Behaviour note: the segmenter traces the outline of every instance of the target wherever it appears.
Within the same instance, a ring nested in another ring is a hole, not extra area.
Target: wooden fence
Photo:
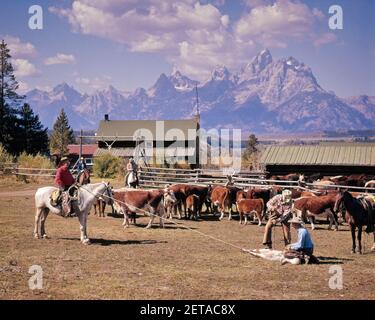
[[[140,186],[146,188],[161,188],[168,184],[182,183],[183,184],[217,185],[225,185],[228,181],[228,175],[232,175],[232,180],[235,186],[242,187],[265,187],[271,185],[275,186],[309,190],[314,189],[320,189],[324,190],[335,189],[347,189],[351,191],[365,192],[375,194],[375,188],[368,188],[351,186],[331,185],[318,185],[311,183],[300,183],[297,181],[275,180],[266,179],[266,172],[254,171],[241,171],[232,173],[221,170],[195,169],[196,170],[181,169],[163,168],[150,167],[146,168],[142,168],[139,173]]]

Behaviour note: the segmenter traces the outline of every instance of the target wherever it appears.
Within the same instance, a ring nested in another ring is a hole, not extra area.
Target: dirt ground
[[[340,226],[340,232],[327,231],[327,225],[321,224],[311,233],[316,247],[315,253],[321,260],[321,265],[285,265],[253,257],[232,247],[170,223],[162,230],[157,224],[150,230],[143,229],[149,218],[143,217],[137,218],[137,226],[131,225],[130,229],[122,229],[122,218],[109,217],[101,218],[90,214],[87,228],[93,245],[85,246],[79,242],[79,225],[76,218],[63,218],[51,215],[47,219],[46,228],[49,239],[38,240],[33,238],[34,208],[32,193],[8,193],[2,188],[0,195],[0,299],[251,299],[375,299],[375,253],[369,253],[373,240],[372,236],[363,235],[366,253],[362,255],[350,254],[351,238],[347,226]],[[180,224],[185,224],[193,229],[245,248],[259,248],[264,227],[254,225],[240,226],[237,220],[219,221],[211,216],[203,216],[201,221],[175,220]],[[43,290],[30,290],[28,284],[30,276],[28,272],[31,265],[41,265],[43,272]],[[329,280],[333,273],[332,267],[341,267],[343,274],[343,290],[330,289]],[[275,236],[277,249],[283,248],[281,228],[277,226]],[[28,188],[17,188],[22,191]],[[293,241],[296,235],[293,231]]]

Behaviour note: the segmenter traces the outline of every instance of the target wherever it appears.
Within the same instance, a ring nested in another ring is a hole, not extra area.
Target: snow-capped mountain
[[[27,94],[27,100],[45,125],[51,128],[61,107],[67,112],[71,126],[76,129],[95,129],[105,114],[109,114],[111,119],[175,119],[192,117],[195,112],[196,96],[195,87],[198,88],[202,127],[209,128],[218,128],[231,127],[259,133],[272,132],[300,132],[347,129],[372,129],[375,125],[375,97],[362,96],[342,99],[321,87],[310,68],[293,57],[285,58],[274,61],[269,50],[263,50],[253,58],[238,72],[232,73],[224,66],[215,67],[208,79],[200,83],[185,76],[176,70],[169,76],[162,73],[153,86],[147,89],[139,88],[129,93],[122,92],[111,86],[104,90],[100,90],[90,95],[80,93],[66,83],[57,86],[49,92],[34,89]]]

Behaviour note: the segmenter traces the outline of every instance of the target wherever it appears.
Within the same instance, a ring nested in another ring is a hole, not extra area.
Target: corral
[[[20,191],[14,187],[2,188],[0,196],[1,237],[0,254],[0,298],[23,299],[200,299],[374,299],[375,285],[372,279],[375,263],[374,254],[369,252],[372,242],[372,236],[364,235],[365,255],[350,255],[350,234],[347,226],[341,226],[338,232],[326,230],[326,225],[319,225],[312,233],[316,248],[316,255],[322,260],[320,265],[281,266],[280,264],[252,257],[236,248],[260,248],[263,228],[256,225],[239,226],[238,219],[218,221],[217,217],[203,214],[199,221],[175,220],[176,224],[167,222],[164,229],[157,227],[148,230],[144,229],[148,219],[140,217],[137,221],[137,226],[132,225],[127,229],[121,228],[122,219],[111,217],[101,218],[90,214],[87,230],[92,241],[92,246],[82,246],[79,241],[79,231],[77,218],[66,219],[51,215],[46,225],[50,239],[33,239],[34,207],[33,195],[37,186]],[[30,290],[28,286],[29,275],[28,270],[31,265],[40,265],[43,270],[43,290]],[[331,289],[329,283],[337,267],[341,267],[343,272],[343,289]],[[276,248],[281,250],[283,245],[280,227],[276,227],[275,240]],[[222,241],[204,236],[208,235]]]

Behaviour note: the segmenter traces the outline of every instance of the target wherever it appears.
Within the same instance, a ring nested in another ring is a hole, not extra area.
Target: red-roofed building
[[[85,158],[92,158],[94,154],[98,147],[97,144],[83,144],[82,147],[82,156]],[[69,145],[68,146],[69,157],[75,156],[79,157],[80,153],[80,145],[78,144],[71,144]]]

